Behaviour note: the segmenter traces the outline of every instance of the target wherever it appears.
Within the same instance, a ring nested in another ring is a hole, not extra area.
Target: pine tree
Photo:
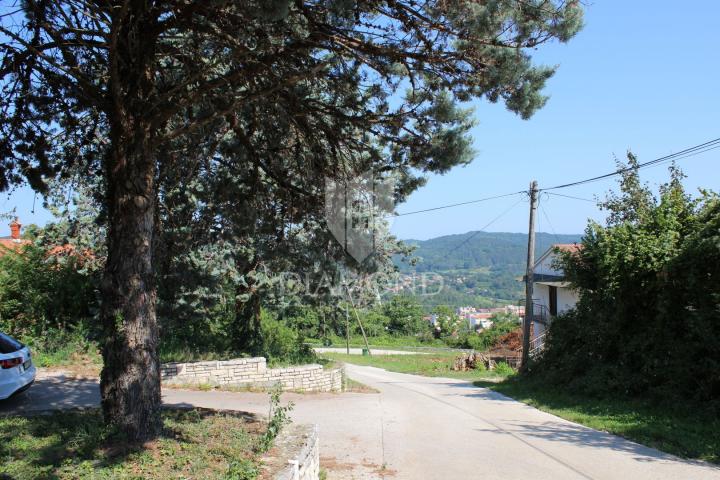
[[[161,430],[155,250],[161,186],[172,170],[194,172],[194,162],[221,156],[228,169],[248,179],[247,197],[237,199],[238,205],[253,206],[254,182],[271,178],[276,192],[297,195],[305,206],[318,206],[325,177],[347,178],[364,171],[404,173],[397,195],[401,198],[423,181],[412,172],[443,172],[470,159],[468,114],[455,104],[478,97],[504,101],[508,108],[527,118],[544,103],[541,89],[554,70],[533,65],[528,51],[551,39],[569,40],[582,24],[577,1],[354,1],[220,1],[204,2],[133,0],[98,2],[87,0],[25,0],[20,13],[1,16],[0,79],[0,189],[25,181],[44,192],[46,179],[73,169],[87,176],[103,176],[103,209],[107,219],[107,256],[102,287],[104,337],[101,387],[104,416],[133,440],[149,439]],[[205,157],[177,154],[186,150],[206,153]]]

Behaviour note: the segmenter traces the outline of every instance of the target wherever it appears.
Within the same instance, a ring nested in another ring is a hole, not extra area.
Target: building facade
[[[533,286],[533,337],[538,338],[544,334],[549,324],[553,318],[574,308],[579,298],[577,293],[566,280],[564,272],[556,263],[560,252],[578,252],[582,246],[578,244],[554,244],[537,260],[534,267]]]

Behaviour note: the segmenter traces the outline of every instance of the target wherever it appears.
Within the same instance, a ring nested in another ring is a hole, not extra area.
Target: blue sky
[[[614,156],[623,157],[630,148],[642,162],[666,155],[720,136],[720,1],[687,2],[603,0],[587,5],[584,29],[568,44],[547,45],[536,52],[536,59],[542,63],[561,66],[545,90],[551,97],[547,105],[527,122],[508,112],[501,104],[475,103],[475,114],[479,124],[472,132],[477,156],[471,165],[456,169],[444,176],[432,176],[425,188],[413,194],[407,202],[396,209],[401,213],[526,189],[531,180],[537,179],[541,188],[607,173],[615,169]],[[516,202],[514,197],[398,218],[391,229],[398,237],[422,239],[479,229]],[[540,199],[556,233],[578,233],[583,231],[588,217],[604,219],[592,203],[552,197]],[[686,186],[693,191],[700,187],[720,190],[720,149],[679,161],[687,176]],[[528,202],[518,205],[487,230],[518,232],[527,232]],[[615,186],[615,180],[611,179],[557,192],[589,199]],[[653,185],[667,177],[666,167],[660,166],[643,170],[642,176]],[[538,216],[540,231],[552,231],[543,213]]]
[[[709,0],[688,2],[605,0],[586,5],[585,28],[568,44],[545,45],[535,53],[538,63],[561,65],[545,91],[551,96],[548,105],[527,122],[506,111],[503,105],[478,102],[474,105],[478,124],[472,132],[477,153],[472,165],[456,169],[444,176],[432,176],[427,185],[396,210],[401,213],[526,189],[531,180],[537,179],[541,188],[607,173],[615,169],[614,156],[623,157],[629,148],[644,162],[720,136],[720,2]],[[507,198],[395,219],[391,230],[399,237],[422,239],[479,229],[517,202],[517,198]],[[538,230],[562,233],[581,233],[589,218],[603,219],[592,203],[556,197],[542,198]],[[720,191],[720,149],[679,162],[688,177],[685,182],[690,191],[702,187]],[[26,188],[0,196],[0,211],[5,212],[15,208],[23,223],[45,224],[50,218],[37,198],[35,213],[31,213],[34,194]],[[528,203],[522,201],[487,230],[527,232]],[[616,186],[612,179],[557,192],[589,199]],[[667,177],[665,166],[643,169],[643,177],[653,185]],[[10,234],[7,225],[0,225],[0,235]]]

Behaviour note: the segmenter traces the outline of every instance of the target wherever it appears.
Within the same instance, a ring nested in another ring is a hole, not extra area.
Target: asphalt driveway
[[[283,400],[296,403],[291,417],[298,423],[317,423],[320,429],[322,465],[328,472],[328,479],[364,479],[377,478],[454,480],[463,478],[512,479],[720,479],[720,468],[701,462],[686,461],[618,437],[581,426],[540,411],[491,391],[457,380],[424,377],[388,372],[376,368],[347,365],[349,376],[377,389],[380,393],[309,394],[283,394]],[[0,414],[5,413],[83,406],[96,406],[99,401],[98,382],[55,377],[41,379],[25,394],[0,404]],[[267,395],[262,393],[210,392],[165,389],[162,395],[165,404],[242,410],[266,415],[268,407]]]

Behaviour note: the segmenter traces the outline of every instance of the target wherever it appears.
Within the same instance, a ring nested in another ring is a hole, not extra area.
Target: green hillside
[[[484,232],[468,232],[463,234],[449,235],[426,240],[406,240],[405,242],[418,248],[413,254],[421,260],[414,267],[398,262],[401,271],[415,271],[419,272],[430,271],[438,272],[450,270],[483,268],[492,270],[511,271],[519,274],[524,271],[527,252],[527,234],[518,233]],[[554,243],[570,243],[579,242],[581,234],[557,235],[546,233],[536,233],[536,255],[540,255]]]
[[[422,241],[418,240],[405,240],[408,244],[416,246],[414,256],[419,260],[415,267],[396,259],[396,263],[402,273],[439,274],[443,280],[443,288],[432,290],[432,295],[403,292],[407,294],[414,294],[427,310],[439,304],[447,304],[453,306],[469,305],[479,307],[486,307],[518,302],[524,295],[524,286],[521,281],[526,266],[527,244],[527,235],[519,233],[470,232],[463,234],[444,236]],[[536,258],[547,250],[552,244],[580,242],[581,234],[557,235],[539,232],[536,236]]]

